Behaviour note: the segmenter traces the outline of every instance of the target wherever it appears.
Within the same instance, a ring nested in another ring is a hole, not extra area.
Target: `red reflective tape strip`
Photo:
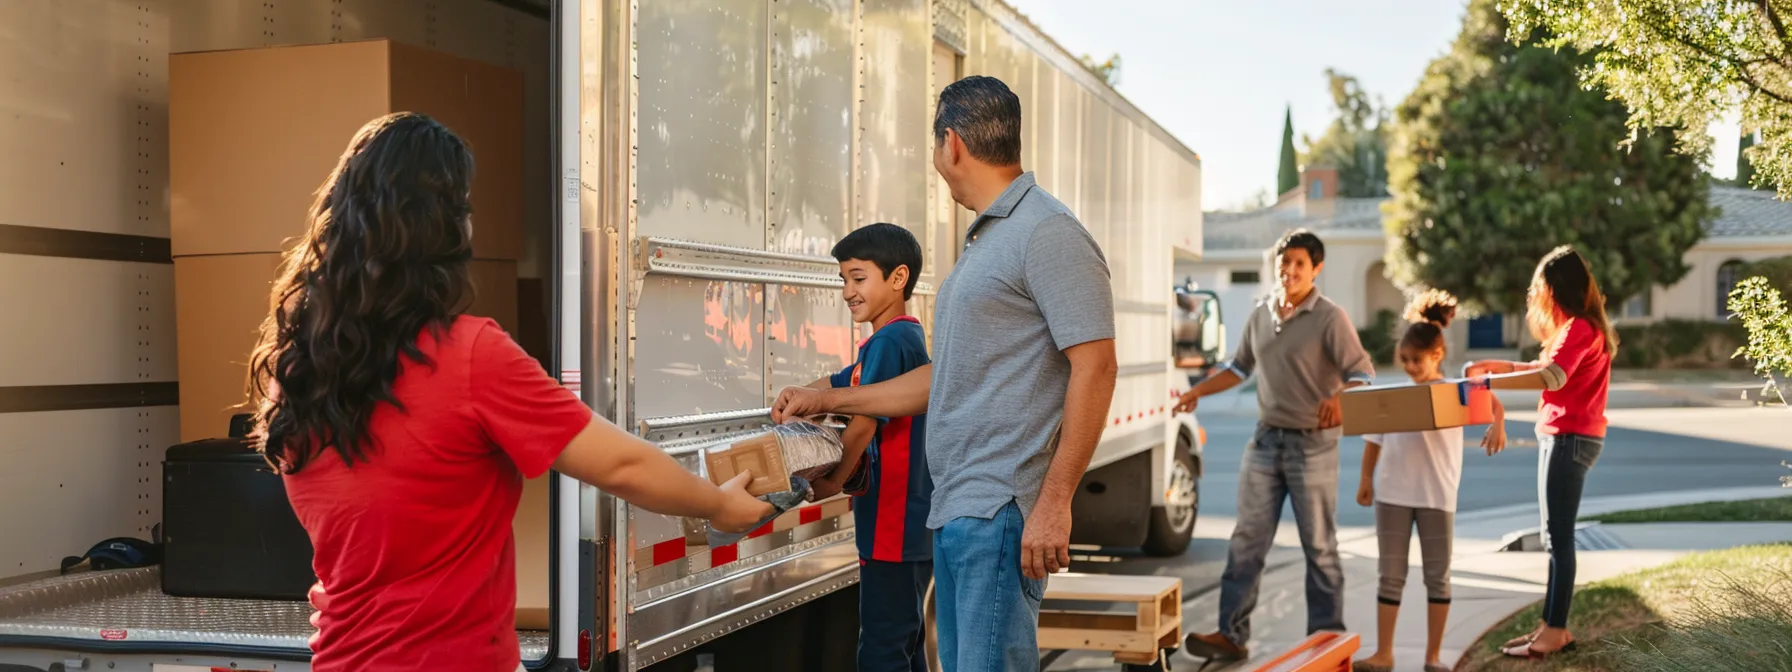
[[[653,565],[655,566],[683,559],[687,549],[685,540],[681,537],[652,545]]]
[[[810,506],[799,509],[799,514],[798,525],[819,522],[822,518],[822,510],[820,506]]]
[[[762,537],[771,534],[774,530],[775,520],[774,520],[749,533],[747,536],[748,539]]]
[[[725,565],[736,561],[739,557],[739,548],[737,544],[732,544],[720,547],[713,549],[710,554],[711,558],[711,568]]]

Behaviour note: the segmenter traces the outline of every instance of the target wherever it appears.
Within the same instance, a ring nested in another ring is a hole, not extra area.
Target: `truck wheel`
[[[1180,556],[1189,545],[1197,515],[1199,494],[1195,461],[1186,438],[1179,438],[1175,450],[1175,457],[1167,479],[1166,506],[1152,507],[1147,538],[1141,549],[1148,555],[1158,557]]]

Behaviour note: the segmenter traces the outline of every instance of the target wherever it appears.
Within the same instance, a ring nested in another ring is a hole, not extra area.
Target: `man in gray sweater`
[[[1255,606],[1266,556],[1272,545],[1285,499],[1291,503],[1307,563],[1308,632],[1343,629],[1343,577],[1336,542],[1337,487],[1339,474],[1340,395],[1344,389],[1369,383],[1374,374],[1371,360],[1343,309],[1319,293],[1314,283],[1324,264],[1324,245],[1317,236],[1303,229],[1286,233],[1274,247],[1279,283],[1269,300],[1255,308],[1247,317],[1241,344],[1230,365],[1181,396],[1176,411],[1193,412],[1200,398],[1230,389],[1256,373],[1258,378],[1259,424],[1244,456],[1238,491],[1238,514],[1221,583],[1219,633],[1191,634],[1185,643],[1189,654],[1217,661],[1242,660],[1248,656],[1249,618]]]

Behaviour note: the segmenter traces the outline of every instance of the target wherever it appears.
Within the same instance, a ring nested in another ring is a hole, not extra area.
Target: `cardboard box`
[[[549,629],[549,613],[550,593],[549,586],[551,517],[550,475],[525,481],[522,495],[513,523],[516,553],[516,625],[517,629],[540,630]]]
[[[747,487],[748,493],[757,496],[790,491],[789,472],[786,468],[782,451],[776,435],[768,432],[734,443],[728,449],[708,451],[705,456],[708,474],[711,481],[719,486],[744,471],[750,471],[754,477]]]
[[[1360,387],[1346,391],[1342,396],[1343,433],[1351,436],[1392,432],[1415,431],[1488,424],[1492,423],[1492,393],[1484,384],[1458,380],[1446,380],[1428,384],[1404,384]]]
[[[260,325],[270,312],[272,284],[278,273],[280,254],[243,254],[175,258],[177,365],[180,387],[181,442],[226,436],[231,415],[246,412],[249,357],[258,339]],[[492,318],[513,334],[516,327],[516,261],[475,260],[469,267],[476,295],[468,314]]]
[[[535,192],[524,185],[523,79],[521,72],[385,40],[359,42],[176,54],[169,58],[169,113],[172,253],[176,256],[280,252],[303,231],[314,194],[332,170],[354,133],[365,123],[390,112],[413,111],[433,116],[470,144],[477,163],[471,197],[474,205],[474,257],[482,259],[521,259],[525,193]]]

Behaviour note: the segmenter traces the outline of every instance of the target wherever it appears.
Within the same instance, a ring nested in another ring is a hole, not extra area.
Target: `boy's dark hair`
[[[970,76],[946,86],[940,94],[933,127],[936,146],[945,141],[948,128],[955,131],[963,141],[969,153],[980,161],[997,166],[1019,165],[1021,158],[1022,113],[1020,100],[1001,80],[986,76]]]
[[[832,249],[831,254],[837,261],[844,262],[850,259],[855,259],[872,262],[882,273],[887,280],[898,266],[908,266],[909,278],[903,289],[904,300],[910,299],[922,270],[922,249],[911,231],[891,223],[874,223],[853,231],[839,241]]]
[[[1290,231],[1282,236],[1275,245],[1274,253],[1278,258],[1291,249],[1301,249],[1307,251],[1312,264],[1316,266],[1324,262],[1325,252],[1324,244],[1317,235],[1303,228]]]

